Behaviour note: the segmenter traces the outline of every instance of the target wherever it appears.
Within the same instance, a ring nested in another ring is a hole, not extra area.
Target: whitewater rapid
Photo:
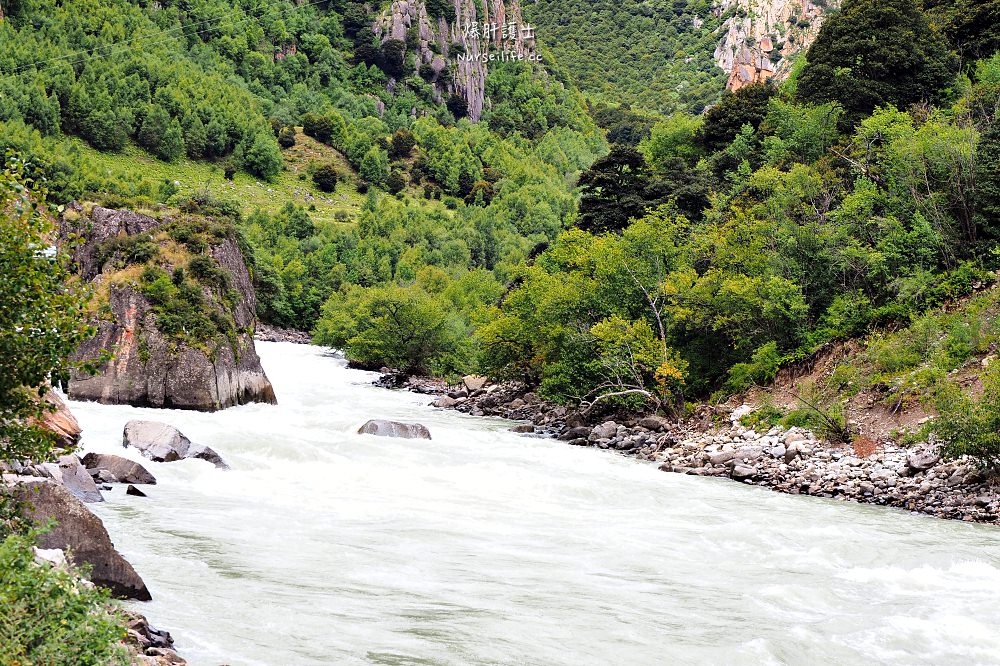
[[[83,449],[142,458],[121,446],[122,427],[133,417],[163,421],[218,451],[233,468],[226,472],[200,460],[145,464],[159,480],[145,498],[126,496],[118,486],[93,508],[104,521],[114,542],[145,580],[155,600],[137,606],[154,625],[172,631],[178,651],[194,666],[353,664],[423,665],[756,664],[1000,664],[1000,529],[821,499],[787,496],[725,480],[662,473],[655,466],[606,451],[508,433],[509,423],[431,409],[428,397],[372,387],[373,374],[350,370],[318,347],[258,342],[257,348],[280,404],[249,405],[214,414],[70,403],[84,430]],[[431,441],[378,438],[354,433],[369,417],[423,422],[434,436]]]

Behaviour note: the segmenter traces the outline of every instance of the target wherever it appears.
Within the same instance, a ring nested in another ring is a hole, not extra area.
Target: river
[[[317,347],[258,342],[258,350],[281,404],[247,406],[212,414],[71,403],[84,431],[84,450],[139,456],[121,447],[122,427],[131,418],[168,421],[197,442],[213,446],[233,467],[228,472],[198,460],[146,465],[159,479],[144,498],[128,496],[118,486],[95,508],[118,547],[145,579],[155,600],[138,606],[155,625],[172,631],[178,651],[194,666],[217,664],[553,665],[618,664],[939,664],[1000,663],[1000,530],[842,502],[787,496],[725,480],[672,475],[614,453],[508,433],[509,423],[431,409],[428,397],[372,387],[372,374],[349,369]],[[355,431],[368,417],[418,421],[430,427],[433,441],[358,436]]]

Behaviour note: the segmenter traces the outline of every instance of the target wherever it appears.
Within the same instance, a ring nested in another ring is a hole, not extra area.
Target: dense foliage
[[[83,322],[83,294],[70,279],[66,254],[52,247],[54,229],[41,186],[26,176],[26,165],[8,155],[0,173],[0,309],[0,460],[43,459],[49,455],[54,442],[51,435],[35,424],[52,405],[42,399],[48,389],[50,377],[67,373],[70,366],[66,359],[91,331]]]
[[[0,176],[0,271],[3,281],[0,291],[0,461],[25,460],[42,461],[51,455],[54,442],[52,435],[36,424],[52,406],[43,399],[51,378],[69,370],[68,356],[91,331],[83,323],[84,295],[69,277],[65,253],[50,246],[54,232],[42,187],[25,176],[26,165],[8,155]],[[97,664],[128,663],[122,643],[125,624],[109,606],[108,593],[94,589],[70,568],[59,569],[35,562],[34,537],[7,488],[0,485],[0,664]]]
[[[719,37],[716,31],[723,19],[714,13],[712,3],[704,0],[660,0],[653,2],[634,0],[541,0],[524,4],[525,15],[535,28],[536,37],[551,51],[551,56],[573,82],[593,100],[617,104],[626,101],[634,106],[663,113],[681,110],[697,113],[715,100],[724,86],[726,75],[715,63],[713,53]]]
[[[124,619],[110,605],[108,593],[90,585],[73,569],[35,561],[34,534],[7,534],[0,542],[0,664],[7,666],[26,664],[47,664],[55,666],[105,666],[130,663],[122,642],[125,637]]]
[[[495,375],[525,377],[538,383],[542,393],[559,399],[593,401],[596,394],[623,393],[623,400],[655,405],[678,404],[679,392],[704,396],[715,390],[737,391],[771,380],[782,363],[808,355],[829,341],[861,335],[874,327],[907,322],[933,306],[968,293],[991,278],[998,221],[994,206],[995,129],[1000,55],[978,65],[974,82],[950,105],[897,108],[888,104],[863,114],[844,126],[844,107],[836,101],[805,105],[795,97],[795,82],[781,89],[752,86],[730,95],[701,118],[676,113],[655,126],[636,154],[618,147],[581,176],[583,195],[576,229],[564,233],[531,265],[518,273],[518,284],[479,330],[482,366]],[[664,395],[647,349],[677,372],[672,401]],[[610,331],[631,351],[629,373],[609,357],[608,336]],[[940,87],[954,83],[935,74],[925,81],[928,99],[943,99]],[[899,44],[893,47],[924,51],[928,45]],[[881,57],[897,58],[890,48]]]

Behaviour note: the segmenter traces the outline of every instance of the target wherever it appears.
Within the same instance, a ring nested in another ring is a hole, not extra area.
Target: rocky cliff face
[[[794,56],[809,48],[818,33],[826,13],[839,7],[839,0],[822,1],[802,0],[721,0],[714,10],[719,16],[731,10],[735,13],[721,25],[720,31],[724,34],[714,53],[718,66],[729,73],[727,88],[735,91],[747,85],[772,79],[781,80],[789,74]]]
[[[76,354],[78,359],[99,360],[106,349],[114,357],[101,365],[93,377],[78,371],[71,376],[67,392],[70,398],[116,404],[210,411],[252,402],[275,403],[275,396],[254,348],[253,335],[256,324],[256,299],[242,253],[234,239],[228,236],[205,247],[199,257],[211,257],[210,270],[226,286],[214,289],[189,281],[180,285],[202,292],[200,301],[213,320],[226,325],[205,339],[194,341],[186,330],[165,332],[160,319],[170,307],[158,307],[144,291],[143,265],[107,261],[109,243],[122,243],[143,233],[148,242],[143,251],[149,253],[159,246],[159,254],[147,262],[145,270],[158,269],[164,276],[172,273],[175,285],[185,269],[193,273],[194,263],[163,230],[172,218],[157,219],[136,213],[95,207],[85,216],[79,207],[72,210],[74,220],[64,219],[62,235],[81,234],[83,241],[73,254],[80,275],[95,287],[97,335],[83,344]]]
[[[375,20],[374,32],[382,41],[397,40],[407,44],[407,53],[414,53],[413,74],[429,78],[441,103],[450,95],[462,96],[468,106],[468,117],[474,122],[479,120],[488,101],[484,95],[489,62],[500,60],[519,60],[530,62],[537,59],[533,33],[523,19],[518,0],[511,0],[508,5],[502,0],[484,0],[481,15],[474,0],[454,0],[454,20],[449,21],[445,16],[431,17],[423,0],[397,0]]]

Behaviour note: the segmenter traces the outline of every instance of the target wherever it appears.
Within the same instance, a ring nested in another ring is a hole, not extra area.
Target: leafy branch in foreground
[[[84,321],[83,311],[85,300],[81,286],[70,278],[67,254],[54,246],[55,227],[46,210],[44,188],[27,176],[28,165],[8,154],[0,174],[0,274],[4,283],[0,293],[0,460],[19,459],[41,460],[52,451],[53,438],[35,423],[53,408],[44,398],[51,377],[63,375],[72,365],[66,358],[93,332]]]

